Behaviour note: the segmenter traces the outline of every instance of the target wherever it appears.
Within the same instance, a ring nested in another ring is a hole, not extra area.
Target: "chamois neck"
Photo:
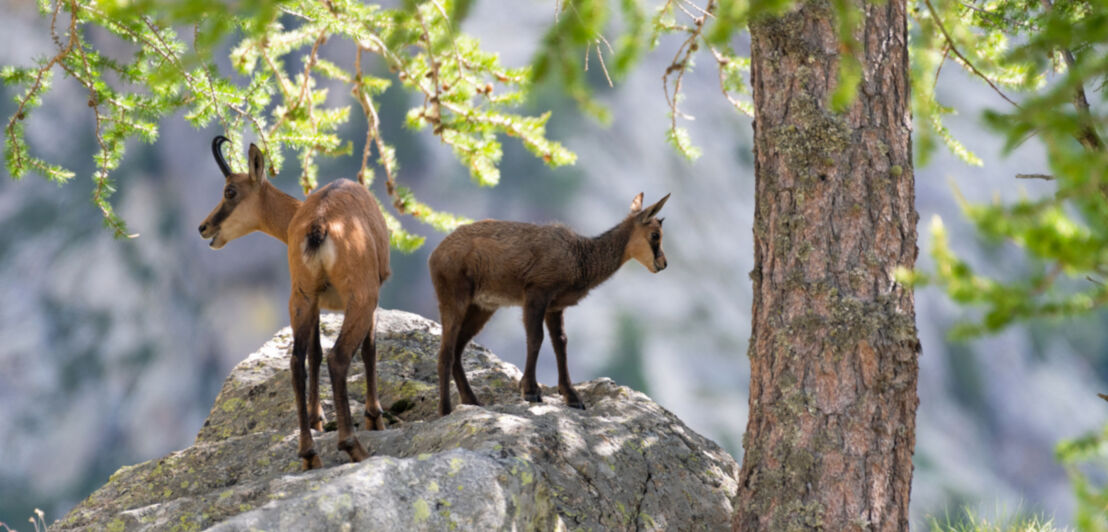
[[[274,186],[267,180],[263,185],[260,192],[262,216],[260,222],[260,230],[278,239],[288,245],[288,228],[293,216],[300,206],[302,202]]]
[[[632,233],[632,227],[628,218],[602,234],[586,240],[581,259],[582,272],[589,287],[594,287],[612,276],[628,259],[625,250]]]

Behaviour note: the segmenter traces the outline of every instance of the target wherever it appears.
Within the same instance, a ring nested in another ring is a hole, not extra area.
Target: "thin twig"
[[[67,45],[46,64],[37,70],[35,80],[31,87],[20,101],[16,111],[12,116],[6,129],[15,158],[14,167],[23,168],[25,164],[31,164],[24,160],[24,152],[16,141],[15,126],[16,122],[24,119],[26,106],[34,97],[40,89],[43,83],[43,78],[50,69],[70,53],[76,44],[77,38],[76,24],[78,17],[75,9],[71,14],[69,29],[69,39]],[[60,46],[60,40],[55,31],[55,23],[61,4],[61,0],[57,0],[51,23],[51,31],[53,39]]]
[[[597,49],[597,54],[605,77],[610,87],[615,87],[603,58],[602,51],[599,45],[602,41],[608,48],[610,53],[614,54],[614,50],[609,42],[602,33],[598,32],[596,40],[586,44],[586,48],[584,58],[584,71],[588,72],[589,54],[591,46],[595,45]],[[571,1],[566,3],[566,7],[572,9],[575,16],[581,18],[580,14]]]
[[[468,64],[463,60],[457,45],[457,39],[451,39],[451,43],[458,69],[458,74],[460,79],[466,79],[463,67]],[[445,24],[450,27],[452,22],[447,13],[444,7],[440,4],[438,0],[432,0],[432,4],[436,7],[443,19]],[[470,81],[476,85],[476,83],[471,79]],[[452,26],[450,31],[453,31]]]
[[[1033,173],[1027,174],[1020,173],[1015,175],[1016,178],[1023,179],[1031,179],[1052,180],[1056,180],[1055,176],[1048,174]]]
[[[607,69],[603,56],[603,51],[600,49],[599,40],[596,48],[599,61],[603,72],[608,83],[609,87],[615,87]]]
[[[697,43],[705,26],[706,16],[715,11],[715,0],[709,0],[704,10],[707,14],[694,19],[694,28],[690,29],[688,38],[680,45],[671,63],[663,75],[663,88],[667,103],[671,110],[671,118],[670,132],[677,132],[677,117],[681,117],[690,120],[695,118],[680,111],[678,107],[678,100],[684,75],[686,74],[692,55],[698,48]],[[677,72],[671,97],[669,86],[669,77],[673,72]]]
[[[1063,269],[1063,264],[1059,263],[1055,263],[1051,269],[1033,288],[1032,295],[1039,295],[1046,291],[1047,288],[1051,287]]]
[[[432,133],[444,139],[445,127],[442,123],[442,85],[440,81],[439,62],[435,57],[432,50],[433,46],[431,32],[417,5],[414,13],[422,29],[422,38],[426,52],[434,94],[425,100],[424,107],[430,102],[430,116],[425,112],[423,117],[432,123]],[[402,200],[399,196],[394,194],[394,183],[389,183],[389,193],[393,198],[393,203],[398,212],[404,213],[404,205]],[[419,81],[413,80],[418,85]]]
[[[694,9],[700,12],[704,15],[710,18],[716,18],[712,12],[708,11],[694,3],[689,0],[680,0]]]
[[[744,103],[733,97],[729,93],[726,88],[725,70],[728,64],[731,60],[720,52],[714,47],[710,46],[709,49],[719,65],[718,72],[719,83],[720,89],[723,95],[734,108],[741,113],[753,116],[753,114],[749,108],[749,104],[744,105]]]
[[[949,42],[944,44],[942,49],[943,53],[941,58],[936,69],[935,74],[933,79],[932,90],[933,95],[938,83],[939,77],[946,60],[948,59],[950,51],[950,46]]]
[[[1077,111],[1081,122],[1080,132],[1077,136],[1082,145],[1091,150],[1098,151],[1102,150],[1104,146],[1090,118],[1090,108],[1083,83],[1078,83],[1073,98],[1073,104]],[[1060,49],[1068,69],[1071,73],[1075,70],[1076,60],[1070,49],[1062,48]],[[1045,9],[1049,11],[1053,9],[1051,0],[1040,0]]]
[[[355,84],[352,91],[362,108],[367,118],[367,131],[366,144],[363,150],[362,164],[358,176],[359,181],[367,186],[366,173],[371,142],[376,145],[378,152],[378,161],[385,170],[386,178],[386,192],[392,200],[393,205],[399,213],[404,214],[403,204],[399,198],[395,178],[395,170],[386,154],[386,147],[380,133],[380,121],[373,102],[368,93],[363,87],[361,64],[362,51],[367,49],[359,44],[355,59]]]
[[[947,42],[950,46],[950,50],[976,75],[982,79],[1000,96],[1018,109],[1023,109],[1020,105],[1007,96],[1003,92],[991,79],[981,72],[958,50],[936,11],[932,5],[930,0],[924,0],[932,17],[935,21]]]
[[[674,5],[685,13],[689,18],[694,19],[699,18],[688,10],[684,5],[685,2],[678,2]]]

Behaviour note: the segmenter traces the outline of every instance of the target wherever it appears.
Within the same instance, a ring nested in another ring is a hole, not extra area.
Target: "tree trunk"
[[[750,414],[733,526],[737,530],[907,530],[914,436],[919,346],[912,292],[893,280],[896,266],[913,267],[917,254],[910,134],[909,81],[905,0],[856,3],[866,16],[856,35],[861,44],[862,79],[856,98],[842,114],[830,111],[830,95],[836,86],[841,52],[829,2],[805,1],[784,17],[760,19],[751,24],[752,79],[755,111],[756,201],[753,327],[749,351],[751,367]]]

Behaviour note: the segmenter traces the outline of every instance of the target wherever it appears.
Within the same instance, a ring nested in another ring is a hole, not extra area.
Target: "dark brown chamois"
[[[322,356],[319,332],[319,308],[345,311],[343,325],[328,358],[338,429],[338,447],[357,462],[369,456],[354,434],[346,386],[347,372],[359,344],[366,370],[366,428],[383,429],[382,410],[376,392],[375,314],[380,287],[389,276],[389,234],[377,203],[366,187],[342,178],[311,193],[303,203],[274,187],[265,176],[264,154],[254,145],[249,146],[249,173],[232,173],[219,148],[229,140],[221,136],[214,138],[211,149],[226,179],[222,200],[198,228],[202,237],[211,238],[210,247],[218,250],[231,240],[259,230],[287,244],[291,283],[289,310],[294,342],[290,363],[299,424],[299,454],[306,470],[323,466],[315,450],[310,429],[322,431],[323,413],[319,398],[319,373]],[[308,399],[305,398],[305,357],[309,363]]]
[[[592,289],[607,279],[632,257],[656,274],[668,265],[662,247],[662,219],[655,217],[670,195],[643,210],[641,193],[633,199],[628,217],[607,232],[592,238],[582,236],[561,225],[538,225],[508,221],[486,220],[459,227],[432,252],[429,262],[431,277],[437,295],[443,329],[438,363],[441,416],[452,410],[448,385],[453,374],[462,403],[480,405],[466,378],[460,359],[464,348],[500,306],[522,306],[527,340],[526,366],[520,387],[526,401],[541,402],[541,394],[535,375],[537,357],[543,338],[542,325],[545,319],[556,356],[559,378],[558,387],[568,406],[581,409],[586,407],[572,387],[566,360],[566,337],[563,324],[563,309],[577,303]]]

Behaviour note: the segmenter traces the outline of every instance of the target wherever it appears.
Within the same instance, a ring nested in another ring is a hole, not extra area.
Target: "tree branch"
[[[1104,145],[1096,131],[1090,118],[1090,108],[1083,83],[1078,83],[1073,98],[1073,104],[1078,113],[1081,123],[1081,128],[1076,138],[1088,149],[1096,151],[1103,151]],[[1074,55],[1069,49],[1062,48],[1060,50],[1069,71],[1073,73],[1076,62]],[[1049,11],[1053,8],[1051,0],[1041,0],[1041,4]]]
[[[1022,109],[1021,106],[1006,95],[1001,90],[993,81],[974,66],[958,49],[943,24],[941,19],[929,0],[924,0],[932,17],[935,21],[948,44],[951,51],[976,75],[982,79],[1000,96],[1018,109]]]

